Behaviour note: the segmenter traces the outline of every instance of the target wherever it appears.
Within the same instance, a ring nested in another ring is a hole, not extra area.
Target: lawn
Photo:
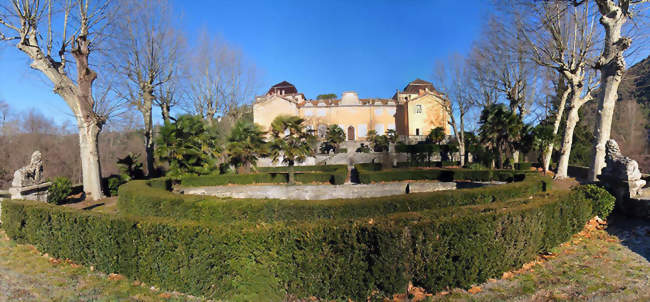
[[[127,279],[120,275],[109,275],[96,271],[91,267],[84,267],[64,260],[51,258],[46,254],[41,254],[34,246],[17,244],[6,236],[5,232],[0,229],[0,301],[127,301],[201,301],[201,299],[176,293],[162,292],[149,286],[136,281]]]

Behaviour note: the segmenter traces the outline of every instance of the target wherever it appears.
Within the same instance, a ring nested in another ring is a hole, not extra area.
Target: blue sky
[[[191,41],[201,30],[221,37],[242,50],[248,60],[255,64],[261,75],[259,94],[275,83],[288,80],[311,99],[322,93],[337,93],[350,90],[357,91],[361,97],[388,97],[415,78],[430,79],[435,61],[455,52],[465,53],[480,33],[482,23],[489,11],[486,0],[464,1],[460,5],[454,1],[217,1],[189,1],[175,0],[173,4]],[[18,112],[35,108],[58,121],[72,118],[69,110],[61,98],[53,94],[50,83],[37,72],[29,69],[27,57],[14,47],[5,43],[0,48],[0,99],[6,100],[14,110]]]

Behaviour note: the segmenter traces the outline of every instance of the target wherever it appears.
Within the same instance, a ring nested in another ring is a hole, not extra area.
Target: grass
[[[41,254],[34,246],[18,244],[8,238],[4,232],[0,229],[0,301],[147,301],[200,301],[200,299],[178,293],[162,292],[142,283],[128,279],[123,276],[113,274],[109,275],[95,271],[90,267],[85,267],[66,261],[52,258],[45,254]]]

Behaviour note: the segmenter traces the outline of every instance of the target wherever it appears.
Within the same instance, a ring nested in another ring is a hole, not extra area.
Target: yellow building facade
[[[402,137],[421,139],[432,129],[436,127],[443,127],[447,135],[451,134],[448,123],[449,117],[443,106],[447,102],[443,95],[435,90],[431,83],[417,79],[406,86],[403,90],[397,92],[391,99],[375,98],[360,99],[354,91],[343,92],[340,99],[309,100],[291,84],[285,81],[274,85],[265,95],[256,97],[253,107],[254,122],[262,126],[263,130],[269,130],[272,121],[279,115],[296,115],[305,119],[307,127],[315,130],[319,137],[324,137],[328,125],[336,124],[344,130],[347,140],[365,140],[369,131],[374,130],[380,135],[385,134],[387,130],[393,129]]]

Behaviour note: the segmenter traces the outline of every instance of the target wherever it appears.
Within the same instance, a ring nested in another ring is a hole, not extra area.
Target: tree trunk
[[[145,143],[146,163],[147,173],[150,178],[155,176],[154,157],[154,138],[152,121],[151,112],[149,112],[148,116],[145,116],[145,126],[144,133]]]
[[[611,126],[615,104],[618,97],[618,89],[625,67],[625,61],[623,53],[631,44],[631,39],[627,37],[621,37],[621,29],[627,18],[619,4],[608,0],[596,0],[601,16],[600,22],[605,29],[605,38],[603,51],[595,67],[600,70],[601,75],[600,88],[597,120],[594,131],[594,143],[592,163],[588,178],[592,181],[597,181],[602,169],[605,165],[605,145],[611,134]]]
[[[143,98],[143,102],[139,109],[143,115],[144,127],[144,138],[146,158],[147,177],[153,177],[155,173],[154,170],[154,150],[152,114],[153,95],[150,93],[144,93]]]
[[[520,152],[517,150],[516,149],[513,153],[513,167],[514,169],[514,164],[519,162],[519,160]]]
[[[101,169],[98,148],[98,138],[101,128],[92,122],[88,123],[79,118],[78,119],[80,152],[80,156],[82,168],[82,176],[84,192],[94,200],[97,200],[103,197],[101,186]]]
[[[294,185],[295,183],[295,169],[294,164],[290,164],[289,167],[289,178],[288,180],[290,185]]]
[[[554,123],[553,134],[554,138],[557,134],[561,123],[562,116],[566,106],[566,101],[571,90],[567,88],[564,91],[561,96],[557,114],[556,114]],[[544,156],[543,163],[543,168],[545,174],[549,169],[550,164],[552,156],[554,145],[552,141],[546,149]]]
[[[573,103],[569,112],[567,118],[566,126],[564,135],[563,140],[560,159],[558,165],[557,172],[554,179],[563,179],[568,177],[568,168],[572,144],[574,130],[579,120],[579,114],[578,116],[579,107],[575,106]]]
[[[164,123],[166,124],[170,123],[171,119],[170,110],[170,105],[166,103],[161,103],[160,105],[161,113]]]
[[[460,166],[461,168],[465,166],[465,150],[464,141],[463,143],[459,143],[460,162]]]

